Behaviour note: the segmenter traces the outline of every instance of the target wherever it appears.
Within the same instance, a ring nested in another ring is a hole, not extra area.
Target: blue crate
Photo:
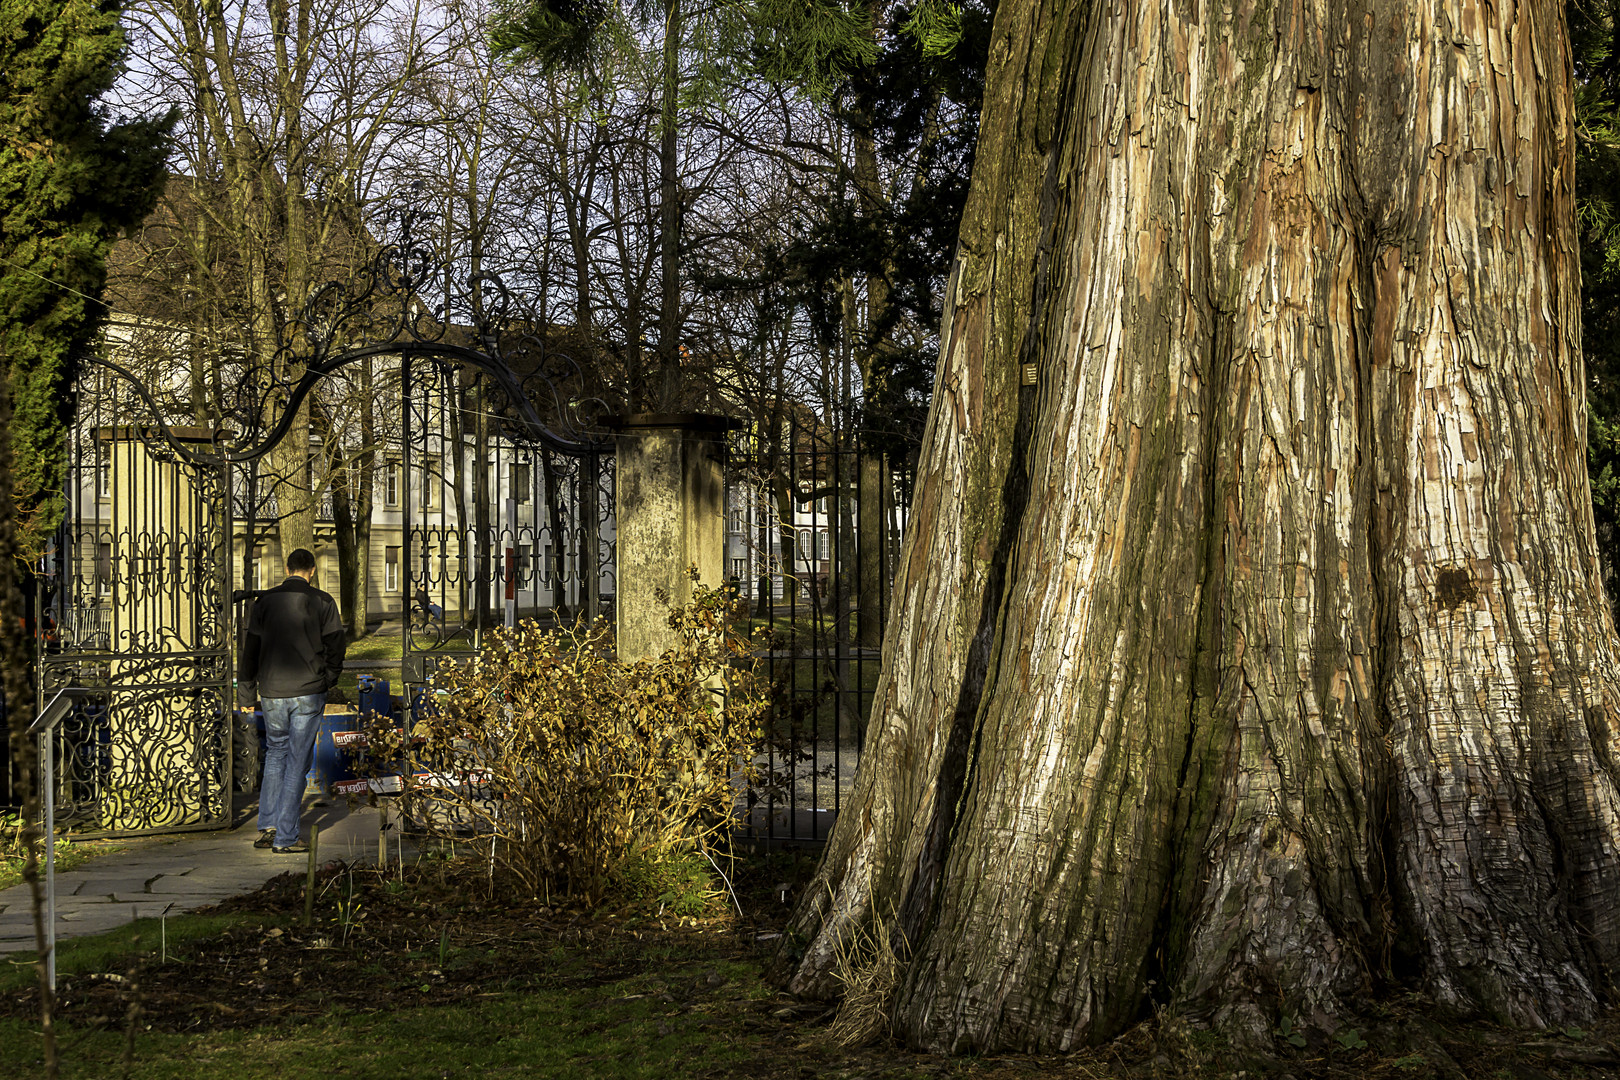
[[[389,680],[380,676],[362,675],[358,677],[359,695],[358,711],[362,717],[369,713],[375,713],[384,717],[390,715],[392,708],[391,688]]]

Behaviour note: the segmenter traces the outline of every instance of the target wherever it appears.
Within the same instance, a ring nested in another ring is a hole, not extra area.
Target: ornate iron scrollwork
[[[267,321],[268,349],[238,348],[208,410],[211,426],[187,429],[179,419],[197,413],[163,372],[144,376],[122,356],[97,356],[81,377],[66,516],[55,548],[39,576],[39,606],[56,628],[39,636],[40,692],[89,683],[105,689],[59,726],[55,746],[60,806],[91,833],[118,834],[225,826],[230,820],[233,752],[232,643],[236,511],[256,513],[260,503],[235,489],[291,431],[306,400],[360,362],[388,358],[399,365],[402,564],[398,567],[407,660],[475,649],[507,595],[528,606],[597,614],[612,593],[611,456],[588,375],[567,353],[548,347],[549,329],[523,299],[492,273],[458,275],[429,248],[412,239],[417,216],[403,216],[399,242],[382,246],[348,278],[315,288],[297,310]],[[438,608],[437,622],[414,620],[418,592]],[[427,492],[437,453],[438,504],[408,492]],[[437,417],[429,409],[432,385],[453,390],[439,395]]]

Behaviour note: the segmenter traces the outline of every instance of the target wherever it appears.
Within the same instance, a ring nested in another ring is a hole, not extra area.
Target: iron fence
[[[910,497],[905,474],[882,454],[866,453],[857,440],[819,424],[794,422],[773,437],[754,429],[734,437],[728,466],[727,537],[728,582],[749,604],[753,624],[771,631],[759,656],[773,685],[773,703],[757,779],[747,791],[745,836],[776,841],[824,841],[853,784],[880,672],[882,633]]]

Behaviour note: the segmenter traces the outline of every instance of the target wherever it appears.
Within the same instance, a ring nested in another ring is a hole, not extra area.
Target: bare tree
[[[163,335],[182,333],[179,365],[173,349],[146,350],[152,364],[185,370],[187,403],[198,419],[235,416],[267,427],[285,404],[285,392],[302,374],[308,347],[299,321],[314,290],[327,281],[344,281],[378,253],[368,225],[391,192],[390,152],[406,126],[400,108],[404,90],[424,68],[427,38],[420,6],[358,0],[146,0],[133,6],[141,61],[128,79],[135,92],[169,98],[184,110],[176,172],[160,214],[122,255],[115,305],[144,319]],[[344,404],[344,394],[377,392],[370,367],[349,384],[334,384],[301,409],[289,433],[266,459],[245,472],[244,510],[250,533],[275,525],[283,548],[315,548],[316,511],[336,472],[342,572],[363,578],[365,560],[356,557],[356,537],[369,526],[369,487],[378,435],[372,405]],[[366,589],[357,580],[340,583],[351,628],[363,633]],[[332,412],[358,411],[358,426],[331,424]]]

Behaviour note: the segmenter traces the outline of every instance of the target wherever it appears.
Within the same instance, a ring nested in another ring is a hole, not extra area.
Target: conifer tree
[[[39,805],[26,732],[33,708],[26,675],[29,645],[22,628],[21,563],[37,556],[61,512],[74,365],[96,331],[104,307],[96,298],[104,280],[107,249],[118,230],[142,219],[153,204],[170,117],[108,126],[97,99],[113,85],[123,43],[116,0],[0,0],[0,692],[9,705],[10,751],[15,762],[29,854],[24,874],[33,892],[45,1076],[57,1076],[52,990],[45,975],[43,905],[38,873]]]
[[[98,100],[116,78],[123,42],[116,0],[4,0],[0,5],[0,373],[10,385],[14,420],[0,435],[9,435],[15,462],[11,503],[17,507],[19,554],[36,555],[61,511],[70,384],[76,356],[88,345],[106,308],[96,299],[105,277],[105,255],[118,230],[140,221],[153,206],[170,117],[109,125]]]

